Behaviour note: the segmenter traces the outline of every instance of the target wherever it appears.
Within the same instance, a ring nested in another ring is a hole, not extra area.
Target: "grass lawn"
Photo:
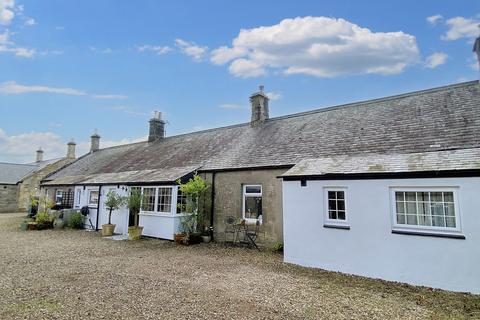
[[[17,214],[0,214],[0,319],[377,319],[480,319],[480,296],[447,292],[363,278],[284,264],[280,254],[237,248],[225,248],[221,245],[203,244],[189,247],[179,246],[167,241],[148,239],[135,242],[105,240],[96,232],[67,230],[59,231],[54,230],[21,232],[17,227],[22,218]]]

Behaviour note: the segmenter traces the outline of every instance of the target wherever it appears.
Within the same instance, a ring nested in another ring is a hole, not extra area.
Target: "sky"
[[[480,1],[476,0],[328,1],[213,1],[41,0],[0,0],[0,161],[22,163],[35,161],[35,150],[42,147],[45,158],[62,157],[66,152],[66,143],[72,139],[77,143],[77,156],[88,151],[90,136],[96,129],[101,137],[101,147],[146,140],[149,119],[155,110],[161,111],[167,120],[167,136],[250,121],[249,96],[263,84],[269,97],[271,117],[479,79],[478,61],[472,51],[473,42],[480,33]]]

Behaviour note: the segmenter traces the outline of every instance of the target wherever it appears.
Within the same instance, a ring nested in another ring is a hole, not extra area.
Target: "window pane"
[[[404,204],[404,202],[401,202],[397,201],[396,204],[396,212],[399,213],[405,213]]]
[[[328,199],[336,199],[336,192],[334,191],[328,191]]]
[[[247,193],[260,193],[262,192],[261,187],[262,186],[246,186],[245,191]]]
[[[337,208],[337,204],[336,200],[329,200],[329,210],[336,210]]]
[[[444,192],[444,201],[447,202],[452,202],[452,204],[454,200],[453,199],[453,192]]]
[[[441,202],[443,201],[442,192],[432,192],[431,194],[430,192],[431,201],[434,202]]]
[[[456,226],[456,222],[454,217],[447,217],[446,220],[446,226],[449,227],[455,228]]]
[[[395,192],[396,197],[396,201],[404,201],[404,192]]]
[[[154,211],[155,201],[155,197],[156,189],[154,188],[145,188],[143,189],[142,206],[142,210],[147,211]]]
[[[244,212],[245,210],[244,215],[246,219],[257,219],[261,214],[262,216],[262,197],[257,197],[247,196],[245,197]]]
[[[416,201],[416,192],[405,192],[405,197],[406,201]]]
[[[337,198],[338,199],[344,199],[344,191],[338,191],[336,192]]]
[[[337,219],[337,211],[333,210],[329,210],[329,219]]]
[[[407,224],[412,225],[418,225],[418,220],[416,215],[407,215]]]
[[[405,215],[399,214],[397,216],[397,223],[400,224],[405,224]]]
[[[344,212],[345,208],[345,204],[344,200],[337,200],[337,204],[338,210],[343,210]]]
[[[338,211],[337,218],[340,220],[345,220],[345,211]]]
[[[177,199],[177,213],[179,214],[183,213],[187,213],[187,197],[182,193],[180,189],[178,190]]]
[[[417,212],[417,206],[416,202],[407,202],[406,205],[406,209],[408,210],[406,210],[408,214],[416,214]]]
[[[89,196],[89,204],[97,204],[98,200],[98,191],[90,191]]]

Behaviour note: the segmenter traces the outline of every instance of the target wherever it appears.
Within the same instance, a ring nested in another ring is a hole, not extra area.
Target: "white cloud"
[[[241,77],[255,77],[265,75],[269,70],[279,70],[285,74],[306,74],[319,77],[330,77],[354,74],[380,74],[387,75],[400,73],[408,66],[418,62],[419,58],[419,50],[414,36],[401,32],[373,32],[343,19],[337,19],[325,17],[298,17],[293,19],[286,19],[275,25],[259,27],[251,29],[242,29],[232,43],[231,47],[224,46],[212,51],[211,61],[216,64],[223,64],[230,63],[229,70],[233,75]]]
[[[129,97],[125,95],[106,94],[99,94],[97,95],[92,95],[93,98],[98,99],[106,99],[104,100],[111,99],[116,99],[121,100],[126,99]]]
[[[89,96],[95,99],[126,99],[129,97],[125,95],[109,94],[89,94],[85,91],[71,88],[61,87],[53,87],[37,85],[23,85],[19,84],[14,81],[7,81],[0,84],[0,94],[18,94],[41,93],[58,94],[80,96]]]
[[[35,20],[33,18],[29,18],[25,21],[25,25],[28,26],[35,26],[37,24]]]
[[[175,44],[179,49],[180,47],[181,52],[193,58],[193,60],[198,62],[203,60],[204,57],[208,50],[208,47],[204,46],[200,46],[196,44],[193,42],[186,41],[181,39],[177,39],[175,40]]]
[[[142,53],[143,52],[147,51],[151,51],[157,54],[157,55],[161,55],[166,54],[172,51],[173,49],[168,46],[161,46],[147,45],[143,45],[141,46],[137,46],[137,51]]]
[[[431,16],[430,16],[426,18],[427,22],[434,26],[440,21],[443,19],[443,16],[439,14]]]
[[[480,70],[480,67],[478,62],[473,62],[475,63],[470,64],[470,66],[473,70],[478,71]]]
[[[270,100],[274,101],[276,100],[280,100],[282,98],[282,94],[277,92],[267,92],[266,94]]]
[[[114,51],[110,48],[105,48],[107,49],[104,49],[100,52],[104,54],[109,54],[113,52]]]
[[[428,68],[432,69],[444,64],[445,64],[448,58],[448,56],[446,53],[442,52],[436,52],[427,57],[424,64],[426,68]]]
[[[480,20],[476,20],[468,18],[458,16],[458,17],[451,18],[446,21],[446,24],[449,28],[447,32],[442,37],[443,40],[457,40],[461,38],[472,38],[477,37],[480,31],[478,27]]]
[[[31,58],[36,54],[36,50],[22,47],[17,47],[14,42],[13,43],[10,39],[11,34],[8,29],[1,34],[0,35],[0,53],[13,53],[15,56],[27,58]]]
[[[120,112],[131,115],[138,116],[146,116],[150,115],[148,113],[136,111],[136,109],[131,107],[122,105],[117,105],[119,106],[114,106],[109,108],[115,111]]]
[[[35,162],[36,151],[40,146],[44,152],[44,159],[51,159],[65,156],[67,151],[67,142],[71,139],[65,139],[55,133],[49,132],[28,132],[10,136],[0,127],[0,161],[22,163]],[[143,141],[146,141],[147,136],[138,138],[115,140],[107,140],[101,139],[100,144],[101,148]],[[82,155],[88,152],[90,148],[90,141],[87,136],[86,139],[77,143],[76,152],[77,157]]]
[[[83,96],[88,94],[86,92],[70,88],[59,88],[43,86],[33,85],[34,86],[29,86],[18,84],[14,81],[8,81],[0,84],[0,94],[13,94],[36,93],[50,93],[57,94],[74,95]]]
[[[0,25],[9,25],[13,19],[15,15],[14,11],[15,7],[15,1],[13,0],[0,0]]]

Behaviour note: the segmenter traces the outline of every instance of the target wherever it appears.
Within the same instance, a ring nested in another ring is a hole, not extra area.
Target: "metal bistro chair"
[[[260,250],[257,244],[256,245],[256,241],[258,237],[260,224],[260,220],[257,220],[253,228],[247,228],[245,232],[245,242],[252,247],[255,247],[259,252]]]
[[[235,217],[231,216],[227,216],[224,221],[225,225],[225,232],[224,230],[225,236],[225,246],[229,243],[234,244],[236,240],[237,234],[237,230],[236,226],[237,220]],[[232,237],[231,241],[228,240],[228,237],[229,233]]]

